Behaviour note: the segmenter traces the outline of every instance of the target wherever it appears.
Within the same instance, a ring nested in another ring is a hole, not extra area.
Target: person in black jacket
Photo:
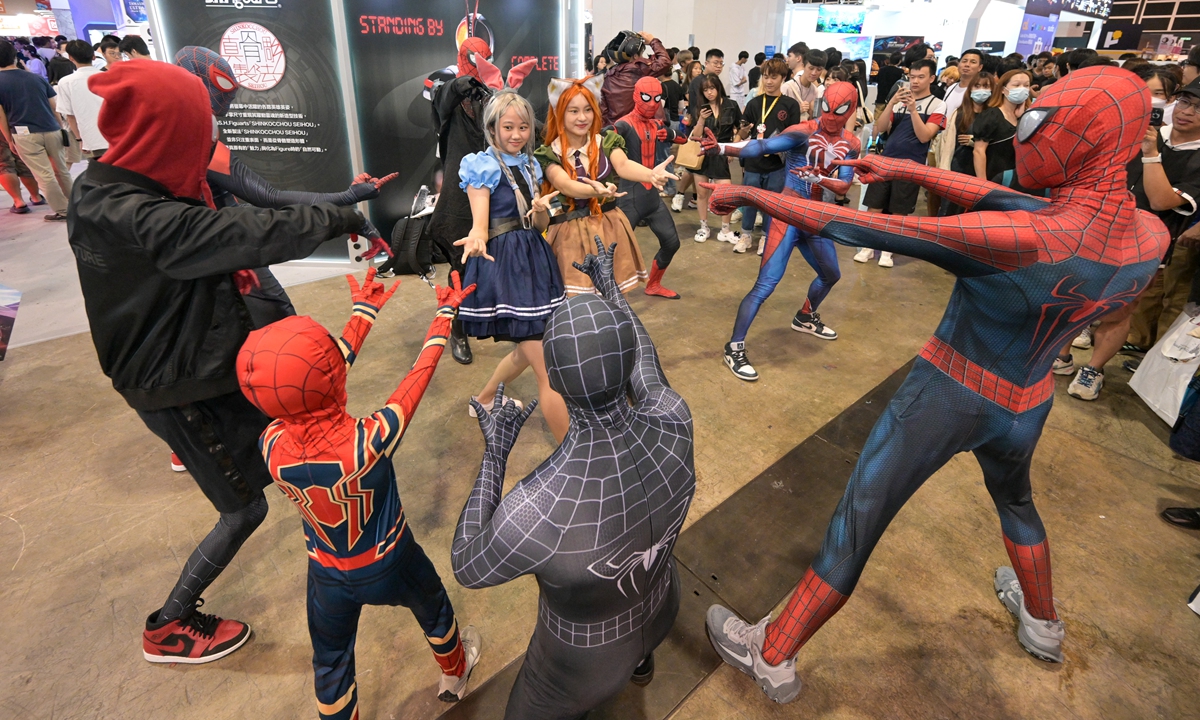
[[[101,161],[93,162],[73,186],[68,213],[68,238],[76,259],[86,309],[101,368],[146,425],[181,456],[199,486],[220,513],[219,522],[189,558],[165,605],[149,615],[143,637],[143,656],[151,662],[203,664],[226,656],[249,640],[249,625],[199,612],[200,596],[267,514],[263,488],[272,482],[258,447],[258,438],[270,420],[241,395],[235,369],[236,356],[252,325],[240,290],[250,284],[253,268],[305,257],[323,242],[361,228],[364,219],[355,209],[323,204],[268,210],[246,207],[214,209],[205,177],[216,131],[204,83],[181,68],[163,63],[122,63],[89,79],[89,88],[105,100],[97,124],[110,145]]]

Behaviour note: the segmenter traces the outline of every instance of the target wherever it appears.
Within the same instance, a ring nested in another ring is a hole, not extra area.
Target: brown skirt
[[[578,262],[582,264],[586,256],[596,252],[595,235],[599,235],[606,248],[616,241],[617,245],[614,255],[614,275],[619,288],[624,292],[647,279],[648,274],[637,240],[625,214],[617,207],[598,216],[590,216],[568,221],[549,228],[547,237],[559,264],[567,296],[597,293],[590,278],[575,268],[573,263]]]

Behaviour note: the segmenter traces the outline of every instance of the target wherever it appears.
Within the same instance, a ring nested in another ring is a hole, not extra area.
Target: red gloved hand
[[[714,214],[723,216],[729,214],[746,203],[741,201],[739,194],[744,187],[730,184],[700,183],[699,186],[712,192],[709,203],[709,212]]]
[[[373,258],[381,253],[386,256],[390,256],[390,247],[382,238],[376,237],[367,238],[370,242],[370,248],[359,257],[363,260],[368,260]]]
[[[477,285],[473,284],[466,288],[462,288],[460,277],[458,271],[451,271],[450,278],[452,287],[435,286],[438,305],[438,316],[452,317],[465,298],[475,291]]]
[[[238,270],[232,273],[235,286],[241,295],[246,295],[256,288],[261,287],[261,283],[258,278],[257,274],[252,270]]]
[[[715,135],[710,128],[706,127],[700,141],[703,152],[707,155],[720,155],[720,146]]]
[[[664,126],[660,124],[657,131],[656,136],[657,141],[664,142],[668,140],[670,134],[668,129]]]
[[[377,178],[373,177],[368,173],[364,172],[355,177],[351,184],[358,184],[370,182],[374,185],[376,189],[380,189],[382,186],[398,177],[399,173],[394,173],[387,175],[382,178]]]
[[[400,284],[398,279],[389,289],[382,283],[375,281],[376,270],[373,266],[367,270],[364,283],[360,288],[355,277],[349,273],[346,277],[351,290],[352,302],[357,303],[361,302],[372,307],[377,311],[381,309],[392,296]]]
[[[893,159],[874,154],[869,154],[857,159],[833,161],[832,165],[853,167],[858,178],[865,184],[870,184],[887,181],[895,177],[897,161]]]

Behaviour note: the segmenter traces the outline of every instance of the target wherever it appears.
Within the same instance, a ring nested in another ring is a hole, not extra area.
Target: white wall
[[[1024,16],[1024,9],[1008,3],[995,0],[988,5],[980,19],[976,41],[1002,41],[1006,43],[1004,54],[1014,52]]]

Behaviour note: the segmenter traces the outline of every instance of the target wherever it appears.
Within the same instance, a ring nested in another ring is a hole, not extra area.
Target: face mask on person
[[[1025,102],[1030,96],[1030,90],[1026,87],[1018,87],[1008,91],[1006,96],[1009,101],[1014,104],[1020,104]]]
[[[977,103],[985,103],[992,97],[992,90],[982,89],[971,90],[970,98]]]

